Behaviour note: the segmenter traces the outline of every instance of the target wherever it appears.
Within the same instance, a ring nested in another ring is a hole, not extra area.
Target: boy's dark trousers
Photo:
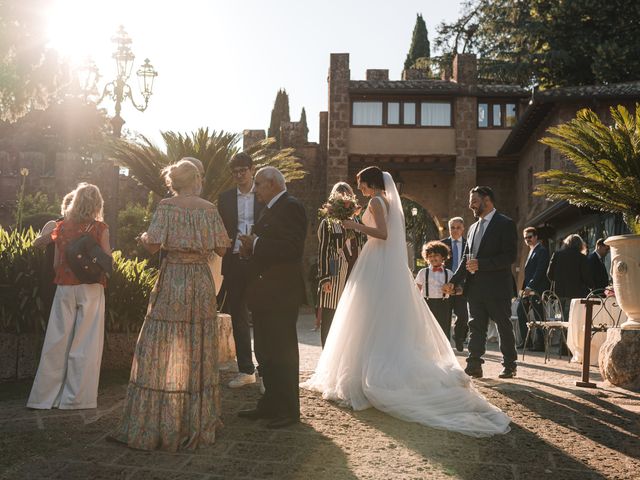
[[[445,336],[449,341],[450,337],[452,319],[450,298],[425,298],[428,306],[439,324],[443,330]]]

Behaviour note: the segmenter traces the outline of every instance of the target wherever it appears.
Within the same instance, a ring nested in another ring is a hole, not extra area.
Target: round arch
[[[443,229],[438,219],[420,204],[404,194],[401,198],[405,219],[405,225],[407,240],[407,249],[409,258],[413,258],[413,262],[410,261],[410,267],[414,272],[421,261],[422,262],[421,252],[423,243],[442,238]]]

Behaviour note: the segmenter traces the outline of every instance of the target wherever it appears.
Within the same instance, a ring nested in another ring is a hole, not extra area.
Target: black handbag
[[[81,236],[71,241],[65,248],[65,254],[67,262],[73,273],[82,284],[91,284],[100,282],[102,275],[110,276],[112,272],[112,257],[106,253],[89,232],[93,226],[93,222]]]

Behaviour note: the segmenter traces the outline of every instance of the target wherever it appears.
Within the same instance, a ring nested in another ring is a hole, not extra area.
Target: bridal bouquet
[[[318,216],[332,223],[339,222],[352,218],[360,208],[360,207],[355,196],[337,192],[329,196],[327,201],[318,211]]]

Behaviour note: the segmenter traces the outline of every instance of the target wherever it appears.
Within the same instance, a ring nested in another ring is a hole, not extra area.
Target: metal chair
[[[522,302],[525,297],[529,300],[523,303],[528,320],[527,324],[527,335],[523,343],[522,358],[524,361],[527,344],[532,334],[535,329],[541,329],[543,334],[544,347],[545,353],[545,364],[551,356],[549,352],[551,343],[556,331],[560,332],[562,342],[566,345],[566,337],[564,330],[568,328],[568,322],[565,322],[562,307],[560,300],[553,291],[547,290],[541,296],[536,293],[525,296],[521,294],[520,301]],[[541,302],[542,316],[534,307],[535,302]],[[562,350],[560,350],[559,358],[562,358]]]
[[[564,329],[568,329],[568,319],[565,320],[561,301],[558,296],[552,290],[546,290],[541,297],[543,307],[544,321],[542,322],[545,342],[545,364],[549,357],[549,349],[552,340],[556,332],[560,332],[561,340],[559,359],[562,357],[562,346],[567,344],[567,340]]]

